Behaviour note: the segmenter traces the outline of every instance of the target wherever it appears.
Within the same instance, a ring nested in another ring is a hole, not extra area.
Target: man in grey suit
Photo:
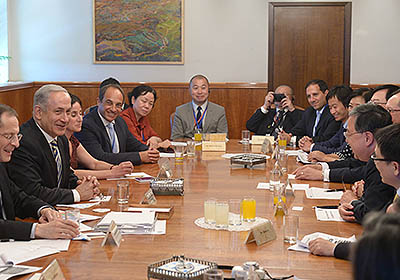
[[[209,80],[204,76],[199,74],[192,77],[189,84],[189,91],[192,97],[192,101],[177,107],[176,110],[171,133],[171,139],[184,138],[193,138],[195,131],[200,131],[203,133],[228,133],[228,127],[224,107],[208,101],[209,93],[210,95],[209,86]]]

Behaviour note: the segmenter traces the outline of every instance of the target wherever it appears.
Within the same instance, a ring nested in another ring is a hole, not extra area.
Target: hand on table
[[[60,218],[55,220],[54,220],[47,223],[41,224],[40,223],[36,225],[35,234],[35,238],[58,239],[71,239],[75,237],[79,234],[79,225],[71,220],[64,220]]]
[[[324,256],[334,256],[334,251],[336,244],[329,241],[325,239],[321,238],[317,238],[317,239],[310,241],[308,246],[311,253],[315,255]]]
[[[354,212],[352,211],[354,208],[351,204],[347,203],[342,203],[338,208],[340,216],[346,221],[351,222],[355,222],[356,220],[354,216]]]

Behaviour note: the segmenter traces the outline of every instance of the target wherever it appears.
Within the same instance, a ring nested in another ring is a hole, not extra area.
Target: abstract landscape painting
[[[184,0],[94,0],[94,16],[93,24],[94,46],[94,63],[123,63],[158,64],[184,64],[183,55],[184,51],[183,44],[183,32],[184,28],[183,23],[183,14]]]

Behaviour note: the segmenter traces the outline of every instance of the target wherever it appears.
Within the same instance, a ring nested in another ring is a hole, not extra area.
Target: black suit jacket
[[[307,108],[304,113],[301,120],[290,130],[284,132],[291,133],[297,137],[297,141],[304,136],[308,136],[311,137],[314,143],[328,140],[335,135],[341,126],[341,122],[335,121],[334,117],[330,113],[328,106],[326,106],[321,116],[316,129],[316,133],[314,137],[312,137],[314,124],[316,119],[316,110],[312,107]]]
[[[388,204],[393,201],[396,192],[395,188],[382,182],[380,174],[375,165],[374,161],[371,158],[365,166],[364,165],[366,175],[364,179],[365,182],[364,187],[364,191],[362,197],[358,200],[352,201],[354,216],[357,222],[361,223],[364,217],[368,212],[373,211],[385,210]]]
[[[81,132],[75,134],[75,135],[83,145],[88,152],[95,158],[115,165],[125,161],[130,161],[135,165],[141,164],[141,160],[139,154],[140,151],[148,150],[148,146],[144,145],[133,136],[129,130],[124,120],[119,116],[116,118],[114,128],[118,138],[120,153],[112,153],[112,146],[106,128],[101,120],[97,110],[94,110],[86,115],[83,120]]]
[[[39,209],[48,204],[32,196],[29,196],[19,188],[9,179],[4,163],[0,163],[0,173],[1,179],[0,184],[1,200],[7,219],[0,219],[0,239],[30,240],[30,238],[32,223],[29,222],[15,221],[16,216],[22,219],[29,217],[38,218],[37,213]]]
[[[342,182],[351,184],[355,182],[365,178],[367,174],[366,173],[367,169],[363,167],[368,163],[353,158],[349,158],[344,160],[339,160],[327,163],[330,169],[329,176],[329,181],[334,182]]]
[[[246,128],[257,135],[262,135],[271,134],[274,122],[274,118],[276,114],[276,110],[272,109],[268,110],[266,114],[263,113],[259,107],[246,123]],[[292,112],[288,111],[285,116],[281,125],[284,131],[288,131],[294,127],[297,123],[297,122],[301,120],[304,111],[296,109]]]
[[[71,190],[77,186],[78,179],[70,168],[70,161],[68,139],[64,136],[58,136],[58,146],[62,161],[62,177],[59,189],[57,186],[57,168],[56,163],[49,145],[45,137],[38,127],[33,119],[31,119],[20,127],[20,132],[24,135],[20,143],[20,147],[13,151],[11,160],[8,164],[8,174],[13,181],[28,194],[35,196],[52,205],[59,203],[74,203],[73,194]]]

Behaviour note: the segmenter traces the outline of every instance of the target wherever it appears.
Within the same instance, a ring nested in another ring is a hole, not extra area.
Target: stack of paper
[[[355,242],[356,240],[355,236],[354,235],[349,238],[347,238],[339,237],[319,232],[316,232],[311,234],[304,236],[302,240],[297,242],[298,243],[294,245],[287,248],[290,250],[305,252],[310,252],[308,248],[309,244],[309,242],[318,238],[326,239],[327,240],[331,242],[336,244],[342,242]]]
[[[343,191],[332,191],[329,189],[319,188],[313,187],[305,190],[306,196],[307,198],[312,199],[329,199],[338,200],[342,197],[343,193]]]
[[[308,164],[312,163],[308,160],[308,153],[307,153],[303,151],[299,151],[297,157],[297,161],[298,161],[304,164]]]
[[[154,211],[144,211],[142,212],[111,212],[105,215],[103,219],[96,225],[96,230],[103,231],[107,231],[112,221],[114,221],[123,234],[143,234],[148,233],[152,231],[155,225],[156,220]]]

